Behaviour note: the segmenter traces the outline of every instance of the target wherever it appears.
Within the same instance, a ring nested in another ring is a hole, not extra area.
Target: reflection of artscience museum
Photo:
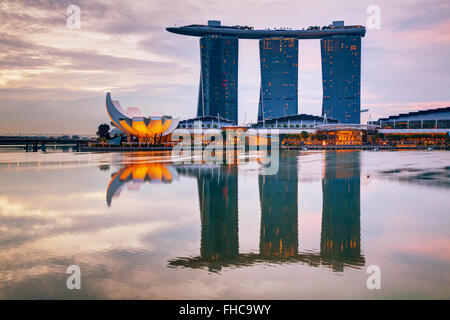
[[[111,206],[112,199],[119,196],[121,192],[126,186],[128,190],[134,191],[139,190],[142,184],[146,182],[155,183],[171,183],[173,179],[178,179],[178,172],[171,166],[167,166],[160,163],[139,163],[137,164],[127,165],[117,172],[113,174],[107,189],[106,198],[108,206]]]
[[[130,136],[136,136],[141,141],[151,141],[155,142],[156,138],[160,138],[173,132],[178,126],[179,119],[174,119],[170,116],[164,116],[156,114],[153,114],[147,117],[143,116],[138,108],[128,108],[126,113],[123,109],[118,101],[111,99],[111,94],[108,92],[106,96],[106,108],[113,125],[125,133]]]

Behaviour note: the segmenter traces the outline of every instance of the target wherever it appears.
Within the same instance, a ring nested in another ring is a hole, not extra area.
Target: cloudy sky
[[[36,0],[18,1],[0,0],[0,132],[28,132],[95,133],[98,123],[109,122],[103,102],[107,91],[125,107],[140,107],[144,113],[158,112],[185,118],[195,116],[199,76],[199,39],[172,34],[165,31],[166,26],[206,23],[208,19],[221,20],[224,25],[250,25],[256,28],[277,27],[303,28],[312,25],[328,25],[334,20],[345,20],[346,24],[366,24],[368,18],[367,7],[377,5],[381,11],[381,29],[367,31],[362,50],[362,108],[369,108],[372,118],[409,111],[450,105],[450,2],[446,0],[371,0],[367,1],[301,0],[179,0],[117,1]],[[319,40],[302,40],[299,46],[299,112],[320,115],[322,94]],[[239,119],[241,123],[256,120],[260,84],[258,42],[253,40],[241,40],[239,51]],[[67,8],[71,5],[80,6],[81,29],[67,28]]]

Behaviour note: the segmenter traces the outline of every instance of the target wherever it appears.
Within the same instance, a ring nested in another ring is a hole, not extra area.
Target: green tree
[[[110,126],[107,124],[100,124],[97,131],[97,136],[101,139],[110,139]]]
[[[309,136],[309,134],[305,131],[301,131],[301,137],[303,140],[307,140]]]

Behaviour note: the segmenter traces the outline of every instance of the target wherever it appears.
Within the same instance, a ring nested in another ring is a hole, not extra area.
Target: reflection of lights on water
[[[108,206],[110,206],[113,198],[118,197],[126,184],[128,190],[138,191],[143,182],[158,183],[171,183],[173,179],[178,177],[176,170],[173,167],[164,165],[160,163],[139,163],[135,164],[127,165],[124,168],[113,174],[109,184],[107,188],[106,199]]]

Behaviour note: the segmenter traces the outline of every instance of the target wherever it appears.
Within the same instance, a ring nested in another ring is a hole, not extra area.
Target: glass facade
[[[322,114],[336,119],[343,123],[360,123],[360,85],[361,63],[361,37],[357,36],[335,36],[321,39],[322,74],[323,88],[323,97]]]
[[[270,119],[283,116],[298,114],[298,39],[294,38],[268,38],[259,40],[261,75],[261,85],[258,117],[258,121]]]
[[[198,104],[197,113],[197,117],[208,116],[219,116],[231,120],[236,124],[238,120],[238,39],[234,37],[230,37],[214,35],[200,37],[201,69]]]

